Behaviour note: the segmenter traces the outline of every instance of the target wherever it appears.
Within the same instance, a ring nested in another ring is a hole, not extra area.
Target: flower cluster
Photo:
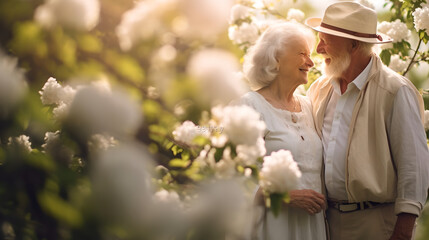
[[[296,162],[293,159],[292,155],[290,151],[284,150],[279,150],[281,151],[274,152],[269,156],[264,157],[264,161],[262,169],[260,173],[260,184],[262,188],[266,191],[270,193],[285,193],[296,187],[298,183],[298,179],[301,177],[301,173]]]
[[[409,64],[409,60],[405,61],[401,59],[399,55],[392,55],[391,58],[389,66],[391,69],[397,72],[404,72],[408,66]]]
[[[245,2],[235,5],[231,8],[228,35],[233,42],[245,50],[256,42],[258,38],[265,30],[268,26],[277,21],[282,20],[301,22],[305,19],[305,13],[298,9],[291,8],[290,3],[286,1],[267,0],[261,1],[252,0],[254,1]]]
[[[41,96],[41,100],[44,105],[53,105],[57,106],[53,109],[53,113],[56,119],[62,119],[67,115],[70,103],[72,102],[76,93],[76,90],[69,86],[62,87],[55,78],[50,77],[39,92]]]
[[[377,27],[379,32],[387,35],[392,38],[394,43],[396,42],[400,42],[404,40],[408,40],[411,34],[411,32],[408,28],[406,24],[402,22],[398,19],[396,19],[396,20],[392,22],[388,22],[384,21],[377,25],[379,26]]]
[[[0,50],[0,107],[0,119],[6,116],[25,95],[28,89],[25,77],[23,71],[17,68],[17,59],[9,57],[3,54]]]
[[[233,55],[225,50],[215,49],[206,49],[197,52],[192,55],[187,66],[187,72],[191,78],[198,82],[197,84],[205,94],[201,97],[201,101],[214,105],[219,104],[227,104],[232,100],[237,98],[244,94],[248,89],[244,81],[240,72],[240,67],[238,59]]]
[[[419,9],[418,7],[412,14],[414,18],[414,24],[416,31],[425,30],[428,35],[429,33],[429,4],[427,3],[420,7]]]
[[[193,140],[198,136],[208,136],[209,132],[203,131],[198,127],[191,121],[185,121],[178,127],[172,133],[176,141],[184,143],[188,145],[193,145]]]
[[[65,27],[74,29],[79,30],[91,30],[97,25],[99,20],[100,6],[99,0],[45,0],[45,3],[36,9],[34,18],[38,23],[44,27],[49,28],[56,26],[58,24]]]
[[[116,29],[116,33],[119,39],[121,48],[126,51],[129,50],[138,43],[161,35],[164,36],[171,34],[188,38],[197,38],[210,39],[222,32],[227,24],[227,18],[232,4],[232,0],[219,0],[221,1],[205,0],[150,0],[146,1],[141,1],[136,3],[134,8],[126,12],[123,16],[121,22]],[[171,21],[172,15],[174,20]]]
[[[18,136],[20,137],[9,137],[8,141],[8,145],[9,147],[14,149],[19,152],[30,153],[32,150],[31,143],[29,140],[29,136],[23,135]]]
[[[195,126],[191,121],[186,121],[173,132],[175,139],[180,141],[190,143],[198,134],[208,140],[200,151],[198,156],[195,160],[201,169],[210,169],[217,178],[230,178],[237,175],[237,166],[248,167],[254,167],[258,164],[258,160],[266,154],[265,143],[262,137],[265,130],[265,123],[260,119],[260,115],[252,107],[244,106],[228,106],[224,107],[218,106],[212,108],[211,113],[211,118],[200,124],[203,126],[211,126],[212,129],[221,129],[221,131],[212,131],[202,132],[200,127]],[[249,171],[240,173],[249,175]]]

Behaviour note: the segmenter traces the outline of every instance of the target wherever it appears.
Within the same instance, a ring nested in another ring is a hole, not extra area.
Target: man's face
[[[320,41],[318,45],[316,51],[320,54],[325,58],[324,67],[325,74],[329,77],[340,77],[343,72],[349,67],[351,59],[350,50],[351,40],[344,38],[319,32]]]

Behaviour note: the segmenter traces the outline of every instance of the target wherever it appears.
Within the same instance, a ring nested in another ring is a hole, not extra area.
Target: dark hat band
[[[381,35],[375,34],[371,34],[361,33],[353,31],[352,31],[345,29],[333,26],[322,22],[320,26],[325,28],[337,31],[355,36],[359,37],[368,38],[376,38],[381,41],[383,41],[383,39]]]

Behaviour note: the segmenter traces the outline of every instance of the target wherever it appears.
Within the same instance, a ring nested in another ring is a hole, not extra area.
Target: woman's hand
[[[309,189],[305,189],[301,190],[293,190],[289,192],[290,199],[289,206],[294,207],[300,208],[306,211],[311,215],[313,215],[320,212],[321,211],[326,208],[326,203],[324,195],[321,194],[313,190]]]

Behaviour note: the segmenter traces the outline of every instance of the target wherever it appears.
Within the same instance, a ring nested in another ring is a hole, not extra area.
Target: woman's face
[[[287,81],[292,81],[298,85],[305,84],[307,83],[307,74],[309,70],[314,64],[310,58],[310,49],[307,42],[305,38],[300,36],[298,36],[290,39],[288,42],[278,55],[277,58],[279,65],[279,73],[277,77],[280,79],[287,79]]]

